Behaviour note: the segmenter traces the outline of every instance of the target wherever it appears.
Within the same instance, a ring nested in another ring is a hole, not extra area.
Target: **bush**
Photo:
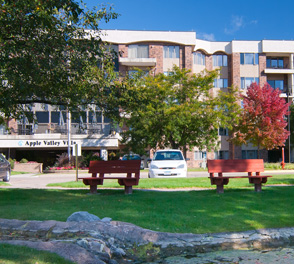
[[[63,153],[59,155],[58,154],[56,162],[54,166],[54,167],[65,168],[71,168],[76,167],[76,157],[72,156],[70,157],[70,161],[67,153]],[[78,157],[78,164],[77,164],[79,168],[84,167],[86,167],[85,164],[84,158],[82,157]]]
[[[14,169],[14,165],[16,161],[17,160],[9,158],[8,161],[10,162],[11,168],[12,169]]]
[[[274,170],[278,169],[282,169],[281,163],[279,162],[275,163],[264,163],[264,168],[266,169],[270,169]],[[289,170],[293,170],[294,168],[294,164],[292,163],[285,163],[285,169]]]
[[[24,158],[23,157],[20,161],[20,163],[28,163],[28,160]]]
[[[71,156],[69,161],[68,155],[67,153],[63,153],[59,155],[57,155],[57,158],[55,166],[58,167],[69,167],[74,165],[74,158],[75,157]]]

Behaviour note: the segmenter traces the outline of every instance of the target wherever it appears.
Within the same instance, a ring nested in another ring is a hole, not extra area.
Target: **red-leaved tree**
[[[246,95],[242,96],[243,102],[243,110],[240,118],[240,122],[234,126],[231,140],[234,144],[239,145],[251,143],[258,148],[258,157],[260,156],[259,151],[264,148],[269,150],[283,146],[290,133],[286,128],[287,124],[286,117],[289,113],[288,109],[289,105],[285,100],[286,99],[280,97],[281,90],[277,89],[273,89],[268,83],[261,87],[257,83],[253,83],[248,87]]]

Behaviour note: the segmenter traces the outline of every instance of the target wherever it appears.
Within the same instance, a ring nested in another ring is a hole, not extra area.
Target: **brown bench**
[[[259,174],[264,171],[264,164],[262,159],[241,159],[239,160],[207,160],[208,171],[210,175],[211,185],[216,185],[218,194],[224,192],[223,186],[229,184],[229,179],[244,178],[248,178],[250,183],[255,185],[255,192],[261,192],[262,187],[262,183],[266,183],[268,178],[273,176],[266,176]],[[233,173],[236,172],[246,172],[249,174],[246,176],[223,176],[223,173]],[[214,175],[216,172],[218,175],[216,178]]]
[[[111,179],[117,179],[119,184],[125,186],[125,194],[132,194],[132,185],[138,185],[140,176],[140,168],[141,160],[129,160],[125,161],[117,160],[111,161],[90,161],[89,169],[89,173],[91,173],[93,177],[83,177],[78,179],[82,179],[85,185],[90,185],[90,193],[97,193],[97,185],[103,185],[104,180]],[[126,174],[124,175],[110,175],[112,174]]]

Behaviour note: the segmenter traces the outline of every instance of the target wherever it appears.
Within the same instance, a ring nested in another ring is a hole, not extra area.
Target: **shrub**
[[[63,153],[59,155],[58,154],[56,162],[54,166],[55,167],[61,168],[66,169],[64,168],[72,169],[76,167],[76,157],[72,156],[70,157],[70,161],[67,153]],[[77,166],[80,167],[86,167],[84,157],[78,157],[78,162]]]
[[[23,157],[20,161],[20,163],[28,163],[28,160],[24,158]]]
[[[12,169],[14,169],[14,165],[16,161],[17,160],[9,158],[8,161],[10,162],[11,168]]]
[[[57,155],[56,165],[54,166],[59,167],[66,167],[73,166],[74,164],[74,158],[75,157],[71,156],[69,161],[68,155],[67,153],[63,153],[59,155]]]

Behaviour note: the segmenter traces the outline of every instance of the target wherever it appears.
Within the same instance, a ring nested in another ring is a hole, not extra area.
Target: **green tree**
[[[251,143],[258,148],[258,158],[260,155],[260,149],[264,148],[268,150],[283,146],[290,133],[286,130],[287,123],[285,118],[289,114],[288,110],[289,104],[282,98],[280,96],[281,91],[278,89],[274,89],[268,84],[266,84],[262,87],[256,83],[252,83],[243,97],[243,109],[239,121],[233,127],[233,131],[231,141],[236,144],[239,145]]]
[[[122,110],[120,123],[125,125],[128,129],[124,131],[123,138],[128,147],[135,152],[143,153],[148,148],[162,148],[169,147],[182,149],[185,156],[188,149],[196,146],[200,149],[206,149],[210,150],[214,148],[218,141],[218,126],[228,126],[229,115],[224,113],[231,107],[230,100],[235,103],[235,90],[227,94],[221,93],[214,96],[211,90],[214,79],[218,77],[218,71],[205,72],[198,74],[193,74],[188,70],[174,67],[170,75],[166,76],[162,74],[144,76],[137,74],[126,79],[116,96],[120,104]],[[222,99],[231,99],[226,102]]]
[[[113,78],[113,64],[114,52],[101,40],[100,23],[117,18],[117,14],[113,11],[111,6],[103,6],[99,9],[95,8],[89,11],[82,1],[78,3],[74,0],[1,0],[0,15],[0,110],[7,117],[16,117],[25,111],[26,107],[35,103],[58,105],[63,105],[70,109],[91,102],[95,102],[102,107],[107,107],[103,103],[107,97],[106,89]]]

